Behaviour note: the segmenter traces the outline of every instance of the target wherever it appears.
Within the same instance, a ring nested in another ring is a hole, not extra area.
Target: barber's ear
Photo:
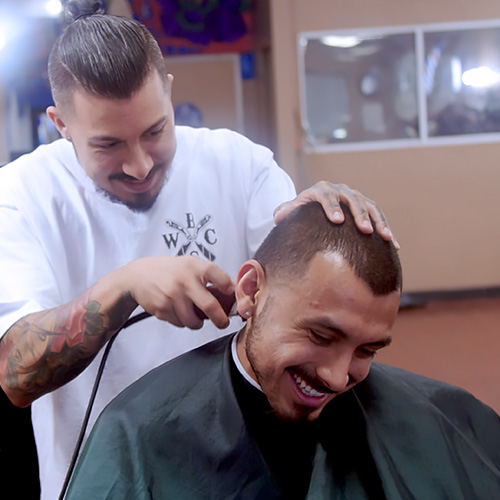
[[[58,109],[54,106],[49,106],[46,111],[46,113],[62,136],[63,137],[68,139],[70,136],[67,126],[60,114]]]
[[[235,293],[237,301],[239,315],[244,318],[247,319],[253,315],[255,311],[259,292],[265,284],[266,280],[264,271],[260,263],[253,259],[244,263],[241,267],[238,274]]]

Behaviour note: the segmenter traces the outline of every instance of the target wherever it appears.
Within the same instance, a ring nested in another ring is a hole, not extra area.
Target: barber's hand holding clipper
[[[177,257],[152,257],[140,259],[132,262],[123,268],[126,273],[126,280],[131,298],[146,311],[160,319],[181,327],[185,326],[192,329],[202,328],[204,319],[209,319],[219,328],[226,328],[229,323],[228,315],[234,300],[234,285],[230,276],[212,262],[208,262],[192,256],[179,256]]]
[[[14,404],[21,407],[29,405],[36,399],[70,381],[86,368],[105,344],[123,325],[139,304],[146,312],[175,325],[198,329],[204,324],[202,317],[207,316],[218,328],[224,328],[229,324],[228,316],[219,302],[206,286],[211,283],[214,288],[227,295],[234,293],[234,288],[231,278],[215,264],[190,256],[176,257],[149,257],[136,260],[104,276],[94,285],[72,301],[54,308],[27,315],[12,326],[5,335],[0,344],[0,359],[5,360],[0,365],[0,383],[4,391]]]

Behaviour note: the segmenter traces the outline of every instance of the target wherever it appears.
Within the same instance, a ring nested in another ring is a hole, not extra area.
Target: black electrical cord
[[[94,384],[85,414],[79,435],[74,449],[72,458],[59,496],[59,500],[64,500],[65,495],[77,461],[84,438],[98,389],[105,365],[107,359],[111,348],[118,334],[124,329],[146,318],[151,316],[151,313],[143,312],[128,319],[118,331],[113,334],[107,344],[100,363]]]
[[[119,333],[124,329],[142,320],[151,316],[151,314],[146,312],[142,312],[128,319],[123,325],[110,339],[107,344],[100,363],[94,384],[78,438],[76,443],[71,461],[59,496],[59,500],[64,500],[65,495],[77,461],[88,424],[95,399],[107,358],[113,343]],[[222,293],[215,288],[209,286],[208,290],[217,298],[227,315],[236,314],[236,311],[232,313],[235,303],[235,297],[234,293],[227,295]],[[206,314],[195,305],[195,313],[199,319],[203,320],[207,319]]]

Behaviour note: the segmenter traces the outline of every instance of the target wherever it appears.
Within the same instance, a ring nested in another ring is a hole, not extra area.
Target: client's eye
[[[378,351],[368,348],[360,348],[357,350],[358,356],[358,357],[367,358],[374,358]]]
[[[318,345],[324,345],[324,346],[328,345],[332,342],[331,341],[330,337],[328,337],[324,336],[317,332],[313,330],[309,330],[309,337],[311,341]]]

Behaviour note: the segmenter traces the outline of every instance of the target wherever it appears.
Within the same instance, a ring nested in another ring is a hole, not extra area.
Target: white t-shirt
[[[186,253],[212,260],[235,279],[240,265],[253,254],[273,225],[273,211],[281,203],[295,197],[295,189],[289,177],[274,161],[272,152],[231,131],[176,127],[177,149],[170,176],[154,206],[147,213],[137,213],[120,204],[112,202],[99,192],[80,166],[71,144],[63,139],[39,148],[0,169],[0,336],[19,319],[27,314],[60,305],[76,298],[105,274],[137,258],[156,255],[176,256],[182,247]],[[199,331],[181,329],[150,317],[121,332],[111,350],[98,393],[90,426],[105,405],[124,388],[155,366],[228,332],[215,329],[209,322]],[[42,498],[52,500],[58,497],[75,444],[102,353],[73,381],[34,402],[32,406],[33,423],[39,456]],[[232,322],[231,330],[240,327]]]

